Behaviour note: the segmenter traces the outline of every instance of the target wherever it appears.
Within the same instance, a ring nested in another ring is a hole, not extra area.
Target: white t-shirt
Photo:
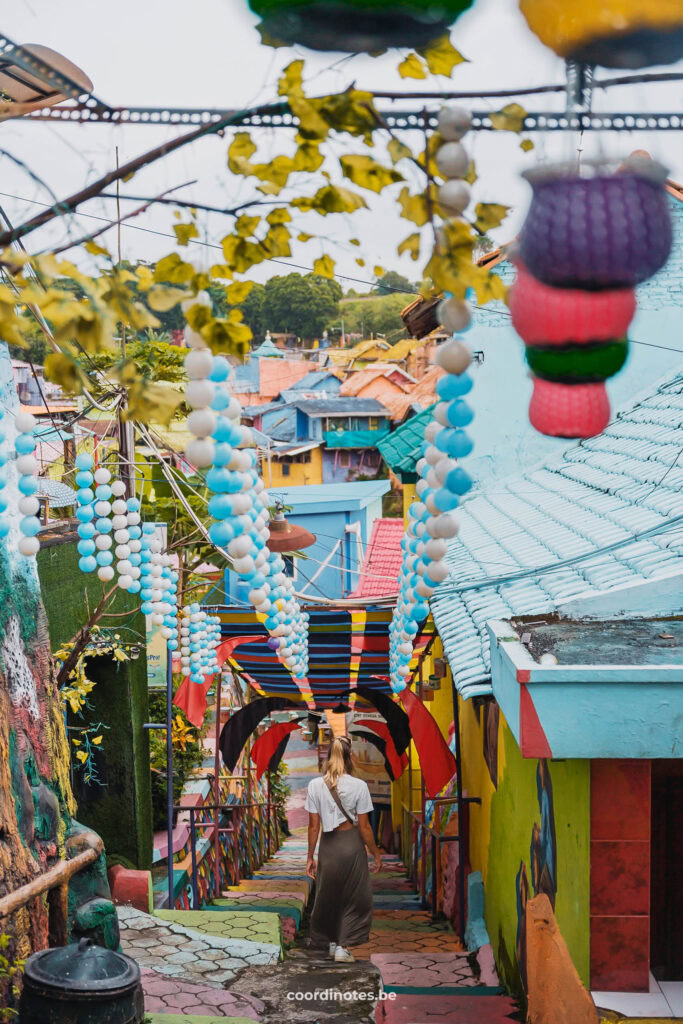
[[[323,832],[332,831],[347,820],[335,802],[323,778],[317,776],[308,785],[304,810],[320,815]],[[356,825],[359,814],[372,812],[373,804],[367,783],[348,774],[340,776],[337,786],[337,792],[344,807]]]

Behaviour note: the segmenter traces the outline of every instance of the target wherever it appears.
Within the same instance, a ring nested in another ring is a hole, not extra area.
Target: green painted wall
[[[122,859],[139,868],[150,868],[152,860],[152,822],[148,735],[142,724],[148,720],[148,700],[145,647],[145,621],[133,596],[119,590],[110,611],[126,615],[102,619],[100,625],[115,626],[122,640],[143,644],[138,658],[124,663],[105,658],[93,659],[88,667],[89,677],[97,682],[82,716],[68,722],[81,726],[101,721],[110,728],[103,730],[102,750],[97,753],[96,768],[102,785],[84,784],[79,774],[74,774],[73,785],[78,804],[78,819],[93,828],[103,839],[108,856]],[[102,596],[102,584],[94,574],[83,574],[79,569],[76,541],[41,547],[37,560],[42,596],[47,615],[52,649],[71,639],[96,607]]]
[[[518,995],[523,996],[522,980],[516,953],[518,926],[517,876],[523,861],[529,884],[529,896],[533,897],[531,858],[532,831],[535,823],[541,824],[537,782],[538,760],[523,760],[516,742],[501,713],[498,734],[498,785],[490,797],[490,838],[485,879],[486,923],[499,970],[507,987]],[[590,762],[585,760],[547,762],[552,784],[557,857],[556,869],[557,891],[555,911],[557,922],[582,981],[589,984],[589,884]]]

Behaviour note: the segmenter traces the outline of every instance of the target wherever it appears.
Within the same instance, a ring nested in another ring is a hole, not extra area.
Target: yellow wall
[[[282,468],[285,459],[273,459],[269,462],[267,458],[263,458],[262,467],[263,478],[266,488],[322,484],[322,448],[318,447],[311,450],[311,461],[307,463],[301,463],[295,462],[289,463],[290,471],[288,476],[283,475]]]

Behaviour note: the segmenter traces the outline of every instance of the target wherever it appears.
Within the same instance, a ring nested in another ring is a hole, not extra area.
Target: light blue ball
[[[456,430],[453,437],[449,441],[446,452],[450,457],[460,459],[465,457],[472,452],[474,445],[473,441],[464,430]]]
[[[214,357],[212,370],[209,375],[209,379],[214,382],[220,383],[228,379],[230,372],[230,364],[223,356],[219,355]]]
[[[152,603],[146,601],[141,604],[141,612],[146,615],[149,615],[153,613],[154,607]]]
[[[235,537],[235,531],[233,525],[227,520],[219,520],[212,523],[209,528],[209,536],[212,543],[218,547],[224,547]]]
[[[3,517],[4,518],[0,518],[0,538],[3,538],[7,536],[10,530],[10,524],[8,519]]]
[[[112,497],[112,490],[110,484],[101,484],[96,487],[95,491],[95,495],[98,500],[102,500],[107,501]]]
[[[139,580],[134,580],[128,588],[128,592],[132,594],[137,594],[141,590],[141,586]]]
[[[16,436],[15,441],[15,449],[18,454],[29,454],[34,451],[36,442],[33,433],[21,433]]]
[[[456,467],[449,472],[445,482],[447,489],[457,495],[464,495],[472,488],[473,484],[472,478],[460,467]]]
[[[8,455],[5,449],[0,448],[0,467],[5,466],[8,460]]]
[[[436,389],[437,393],[441,399],[446,401],[463,397],[471,391],[473,386],[472,380],[468,374],[464,373],[460,375],[448,374],[443,377],[437,382]]]
[[[4,513],[7,510],[8,506],[8,500],[4,497],[0,497],[0,513]]]
[[[94,537],[96,533],[95,525],[91,522],[82,523],[77,527],[78,536],[85,540],[88,540]]]
[[[96,557],[97,564],[101,567],[111,565],[113,561],[113,554],[109,551],[99,551]]]
[[[137,552],[134,552],[129,555],[128,559],[133,566],[139,566],[141,563],[141,554]]]
[[[81,523],[89,523],[94,517],[94,508],[92,504],[87,504],[78,508],[76,512],[76,516]]]
[[[108,533],[112,531],[112,522],[110,518],[106,517],[102,517],[96,520],[96,524],[98,532],[103,533]]]
[[[140,527],[136,525],[128,527],[129,534],[131,539],[140,539],[142,532]]]
[[[434,501],[438,509],[442,512],[446,512],[455,509],[458,505],[458,499],[451,491],[444,487],[437,490],[434,495]]]
[[[140,593],[141,599],[144,601],[152,601],[153,592],[150,587],[144,587],[144,589],[141,588]],[[143,579],[141,576],[141,580]]]
[[[224,443],[229,443],[233,435],[232,424],[231,420],[223,416],[219,416],[217,419],[216,426],[212,435],[217,442]]]
[[[139,512],[141,505],[140,500],[134,497],[131,497],[126,500],[126,504],[128,511],[135,512]]]
[[[88,573],[95,571],[97,564],[95,557],[91,556],[84,556],[79,559],[79,567],[83,572]]]
[[[474,414],[470,406],[464,401],[455,399],[449,406],[447,412],[447,418],[452,427],[459,428],[465,427],[474,419]]]
[[[80,540],[77,545],[78,553],[84,556],[91,555],[95,552],[96,548],[95,542],[89,539]]]
[[[142,533],[147,536],[152,536],[155,532],[155,527],[153,523],[142,523]]]
[[[152,554],[150,550],[146,550],[143,548],[140,553],[140,558],[141,564],[147,563],[151,561]]]
[[[177,639],[173,638],[169,638],[167,642],[167,646],[169,650],[174,651],[178,648],[178,643]]]
[[[215,445],[214,452],[214,465],[217,467],[222,467],[228,464],[233,456],[234,451],[231,445],[222,443],[220,443]]]
[[[93,490],[90,488],[81,488],[77,493],[77,499],[80,505],[85,505],[89,504],[93,502],[95,496]]]
[[[457,433],[453,428],[448,427],[442,429],[436,436],[434,440],[434,445],[441,451],[445,453],[448,451],[448,446]]]
[[[93,473],[86,471],[81,471],[76,474],[75,479],[76,486],[79,488],[85,488],[90,486],[93,482]]]
[[[20,475],[18,483],[18,487],[22,494],[27,496],[35,493],[38,488],[38,481],[33,475]]]
[[[91,470],[94,464],[94,460],[91,454],[85,453],[81,453],[76,457],[75,464],[76,469],[81,470]]]

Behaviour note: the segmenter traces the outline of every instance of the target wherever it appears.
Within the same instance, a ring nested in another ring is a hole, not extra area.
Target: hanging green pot
[[[394,47],[421,47],[427,45],[445,33],[458,16],[472,4],[472,0],[374,0],[369,4],[364,0],[250,0],[251,9],[261,17],[264,34],[278,42],[291,45],[302,45],[319,51],[374,52]]]

